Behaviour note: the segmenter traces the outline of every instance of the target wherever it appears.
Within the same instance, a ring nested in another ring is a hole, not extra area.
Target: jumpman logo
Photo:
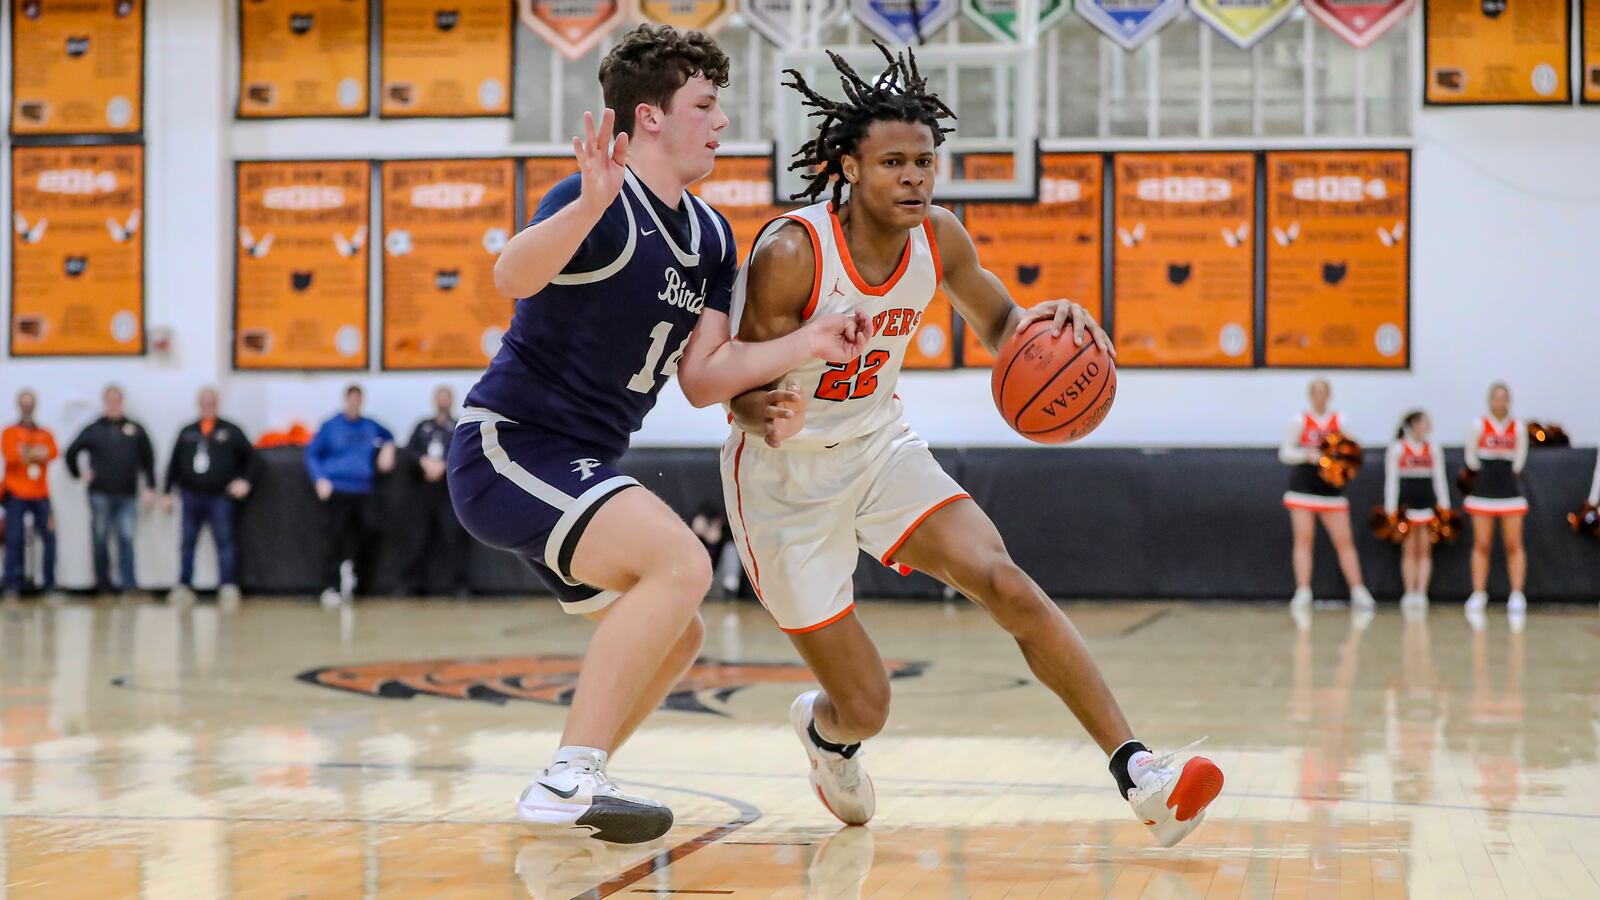
[[[580,474],[580,481],[586,481],[592,479],[594,470],[601,465],[600,461],[592,458],[585,458],[572,461],[573,472]]]
[[[835,295],[843,296],[844,292],[840,288],[841,280],[837,277],[835,283],[828,297],[830,298]]]

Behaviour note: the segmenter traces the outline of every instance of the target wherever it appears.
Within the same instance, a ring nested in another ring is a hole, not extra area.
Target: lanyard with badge
[[[36,462],[30,462],[26,470],[28,480],[37,482],[40,478],[42,473],[42,467]],[[22,445],[23,453],[30,456],[38,445],[30,440]],[[28,429],[28,435],[31,437],[34,433],[33,429]]]
[[[203,435],[193,457],[192,469],[195,475],[204,475],[210,470],[209,439]]]

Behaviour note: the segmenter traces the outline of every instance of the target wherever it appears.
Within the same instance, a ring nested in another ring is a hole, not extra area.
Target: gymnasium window
[[[1047,30],[1039,42],[1039,136],[1046,149],[1076,147],[1087,141],[1112,142],[1123,148],[1148,143],[1255,145],[1311,140],[1323,143],[1410,138],[1413,106],[1414,40],[1421,18],[1414,15],[1364,50],[1355,50],[1297,7],[1289,19],[1251,50],[1241,50],[1186,11],[1134,53],[1120,48],[1074,14]],[[517,28],[517,95],[514,140],[523,145],[569,146],[573,125],[583,111],[600,105],[594,66],[609,46],[570,62],[525,28]],[[775,47],[736,18],[717,38],[732,60],[732,82],[721,99],[732,120],[728,141],[747,151],[766,146],[774,133],[772,93],[779,82]],[[963,126],[983,135],[1002,127],[1004,79],[971,69],[962,69],[958,108]],[[982,43],[993,39],[962,17],[929,39],[932,44]],[[822,45],[867,42],[871,34],[848,18],[823,31]],[[949,92],[938,69],[928,72],[936,89]]]

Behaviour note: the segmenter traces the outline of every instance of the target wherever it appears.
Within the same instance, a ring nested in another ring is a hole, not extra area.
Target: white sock
[[[1127,765],[1128,773],[1133,782],[1137,785],[1156,758],[1152,752],[1147,750],[1134,753],[1130,758]]]
[[[587,762],[592,763],[597,770],[604,771],[608,757],[606,751],[596,748],[579,745],[568,745],[560,748],[556,754],[552,767],[580,764]]]

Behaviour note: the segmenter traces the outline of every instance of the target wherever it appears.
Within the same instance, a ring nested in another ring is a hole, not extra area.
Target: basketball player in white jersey
[[[978,603],[1016,640],[1033,673],[1061,699],[1108,756],[1121,792],[1162,845],[1171,846],[1195,828],[1222,786],[1221,771],[1202,757],[1176,769],[1138,743],[1072,622],[1012,560],[992,522],[935,460],[927,446],[904,422],[894,386],[909,343],[928,303],[940,285],[991,351],[1033,320],[1052,319],[1057,333],[1070,323],[1076,343],[1088,336],[1109,351],[1108,337],[1081,306],[1062,299],[1023,312],[979,261],[972,240],[952,213],[931,205],[936,147],[948,130],[938,123],[952,113],[927,91],[910,55],[896,59],[883,50],[890,67],[872,84],[834,55],[849,100],[835,103],[817,94],[791,69],[792,84],[822,118],[820,134],[802,148],[792,167],[814,173],[805,196],[814,199],[832,182],[834,202],[814,204],[768,223],[734,289],[732,326],[742,341],[768,341],[792,332],[816,315],[865,311],[875,325],[865,353],[848,363],[805,364],[780,381],[787,390],[757,390],[734,400],[735,429],[721,456],[725,498],[738,549],[760,599],[823,685],[795,700],[790,718],[811,760],[811,782],[824,805],[845,824],[862,824],[873,816],[876,794],[862,764],[861,742],[883,729],[891,690],[881,658],[853,608],[852,575],[862,548],[890,567],[926,572]]]

